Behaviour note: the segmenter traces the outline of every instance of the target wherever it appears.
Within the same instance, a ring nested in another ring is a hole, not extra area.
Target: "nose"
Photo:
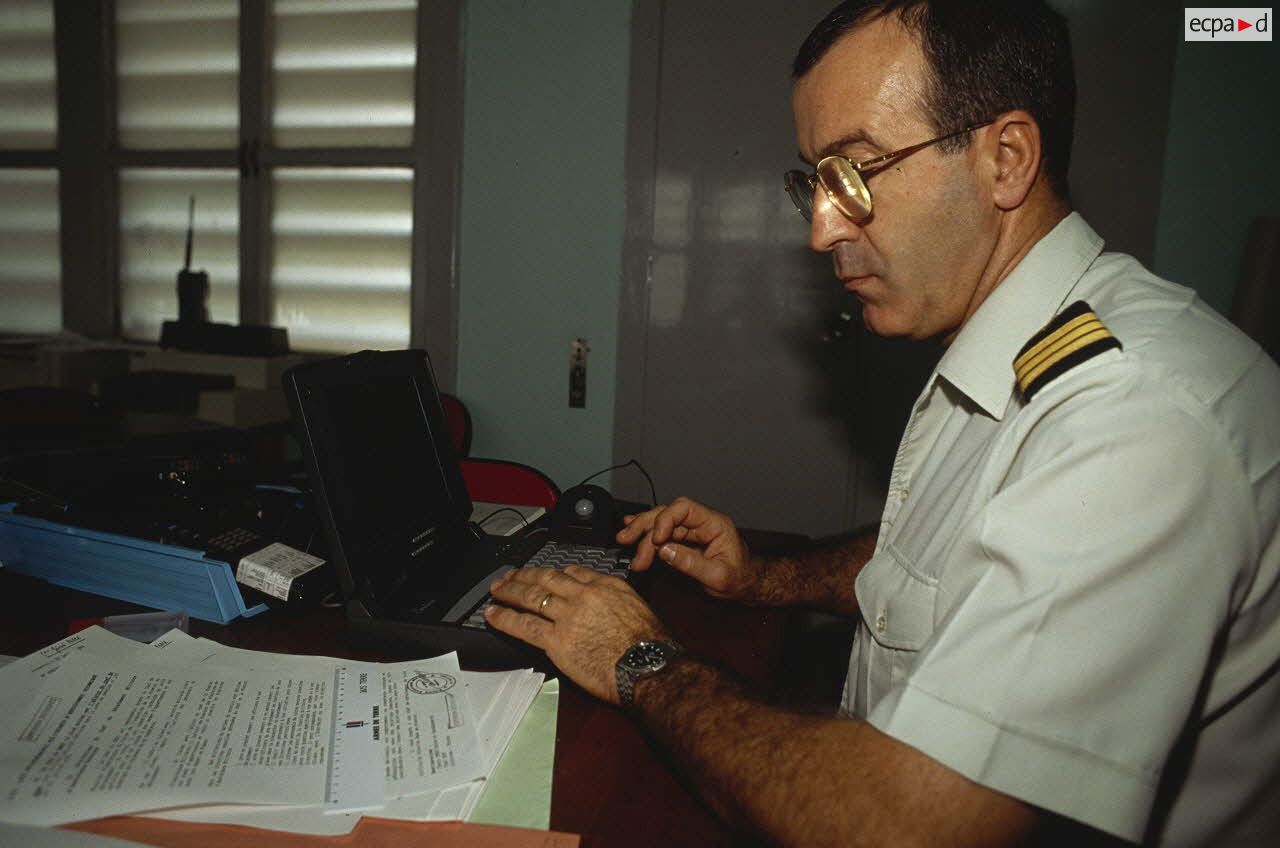
[[[839,242],[855,240],[861,236],[862,227],[845,216],[831,200],[822,186],[817,186],[814,191],[812,214],[810,224],[809,247],[816,252],[831,252]]]

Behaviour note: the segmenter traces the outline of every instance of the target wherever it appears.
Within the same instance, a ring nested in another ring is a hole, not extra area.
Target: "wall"
[[[1154,270],[1173,281],[1194,287],[1213,308],[1228,312],[1240,271],[1241,254],[1249,223],[1255,215],[1280,215],[1280,169],[1275,162],[1280,146],[1280,109],[1275,108],[1275,79],[1280,67],[1280,47],[1275,43],[1227,43],[1183,42],[1180,32],[1169,133],[1166,145],[1164,186],[1161,200]]]
[[[1068,17],[1077,85],[1076,119],[1069,179],[1073,205],[1105,240],[1107,250],[1129,253],[1150,267],[1154,257],[1170,103],[1178,43],[1181,39],[1180,16],[1170,12],[1166,0],[1052,0],[1052,5]]]
[[[458,394],[469,406],[475,423],[472,455],[514,459],[539,467],[564,489],[611,463],[619,285],[625,202],[624,170],[630,0],[537,0],[470,0],[466,9],[462,211],[459,263],[460,292]],[[590,343],[586,409],[568,408],[568,366],[571,339],[584,336]]]

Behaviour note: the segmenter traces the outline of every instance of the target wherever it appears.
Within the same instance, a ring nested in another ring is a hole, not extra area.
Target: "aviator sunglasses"
[[[851,221],[860,222],[870,216],[873,206],[872,196],[865,181],[896,161],[937,143],[966,134],[992,123],[994,119],[989,119],[914,145],[858,162],[841,155],[833,155],[822,158],[817,164],[814,174],[790,169],[784,175],[785,188],[797,209],[807,221],[812,221],[815,189],[820,185],[832,203]]]

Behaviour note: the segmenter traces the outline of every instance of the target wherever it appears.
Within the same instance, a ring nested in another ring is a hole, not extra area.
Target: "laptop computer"
[[[504,571],[527,564],[561,564],[575,560],[626,578],[630,554],[619,548],[567,547],[541,534],[522,537],[491,537],[470,522],[472,503],[450,441],[432,368],[425,350],[370,351],[293,366],[282,377],[321,524],[346,603],[347,620],[352,637],[379,650],[420,655],[458,651],[461,662],[484,667],[526,666],[542,660],[540,651],[488,627],[482,618],[490,583]]]

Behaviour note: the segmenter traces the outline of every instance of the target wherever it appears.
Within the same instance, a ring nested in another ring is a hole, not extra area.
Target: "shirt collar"
[[[1103,241],[1078,213],[1072,212],[1041,239],[987,297],[945,352],[935,372],[954,386],[994,419],[1002,420],[1015,384],[1012,363],[1021,347],[1059,311],[1077,282],[1102,251]]]

